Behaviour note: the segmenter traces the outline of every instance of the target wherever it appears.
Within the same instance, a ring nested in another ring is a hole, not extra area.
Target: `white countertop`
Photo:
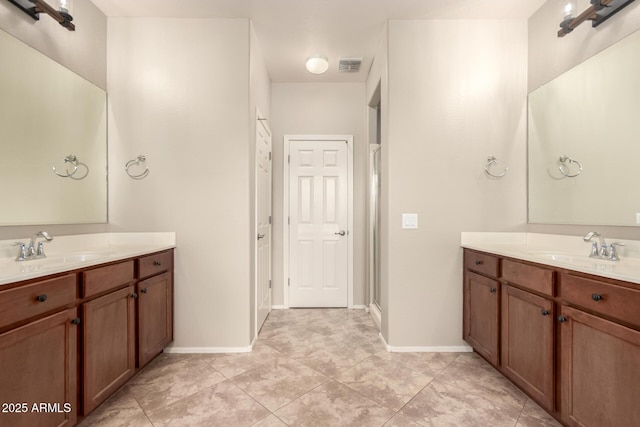
[[[583,241],[582,236],[573,236],[530,233],[502,233],[462,232],[461,237],[461,247],[476,250],[551,266],[595,275],[640,284],[640,241],[613,239],[606,239],[607,244],[618,242],[626,245],[617,249],[621,261],[612,261],[589,257],[592,243]]]
[[[16,262],[15,259],[19,248],[10,245],[17,241],[28,244],[30,238],[16,239],[0,241],[0,286],[6,284],[88,267],[119,260],[135,257],[176,247],[176,237],[174,232],[164,232],[160,233],[107,233],[64,236],[54,236],[53,241],[45,244],[45,251],[47,258]]]

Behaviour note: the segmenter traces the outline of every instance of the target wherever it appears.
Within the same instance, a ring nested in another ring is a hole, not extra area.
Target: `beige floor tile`
[[[552,417],[543,409],[533,401],[530,398],[526,403],[517,423],[516,427],[561,427],[560,423]]]
[[[257,341],[252,351],[247,353],[231,353],[207,355],[202,359],[227,378],[231,378],[235,376],[248,371],[270,361],[275,357],[282,354],[271,347],[265,344],[261,341]]]
[[[327,380],[325,376],[303,364],[287,357],[278,357],[256,368],[234,377],[232,381],[269,410],[274,411],[286,404],[308,392]]]
[[[394,411],[380,405],[348,387],[333,381],[329,381],[298,399],[278,410],[275,414],[289,426],[379,426],[383,424],[394,415]]]
[[[149,413],[149,417],[153,423],[154,427],[165,426],[232,426],[236,427],[249,426],[269,415],[269,412],[230,381],[225,381],[200,391],[186,398]]]
[[[402,414],[401,412],[397,412],[388,422],[384,424],[384,427],[420,427],[419,420]]]
[[[472,426],[513,427],[517,420],[524,405],[508,405],[502,406],[489,399],[478,394],[470,393],[450,384],[433,381],[402,409],[400,413],[412,419],[416,419],[422,426]]]
[[[498,404],[505,405],[513,405],[523,407],[528,398],[522,391],[491,366],[483,359],[474,353],[463,353],[445,369],[437,375],[435,382],[445,382],[467,392],[482,395]]]
[[[138,403],[129,390],[126,385],[112,396],[79,424],[79,427],[151,427],[153,426]]]
[[[277,417],[272,414],[267,417],[263,419],[252,425],[252,427],[286,427],[286,424],[283,422]]]
[[[336,380],[363,394],[367,397],[395,411],[399,410],[434,378],[406,368],[396,363],[373,356],[336,376]]]
[[[128,383],[129,389],[145,411],[151,411],[163,407],[227,379],[204,361],[202,354],[193,357],[183,358],[168,358],[162,359],[157,363],[152,363]]]
[[[456,360],[461,353],[393,353],[383,350],[375,354],[375,355],[381,358],[399,363],[411,369],[422,373],[434,377]]]
[[[292,357],[328,377],[333,377],[357,364],[370,356],[370,354],[357,348],[348,346],[338,341],[326,337],[310,345],[291,355]]]

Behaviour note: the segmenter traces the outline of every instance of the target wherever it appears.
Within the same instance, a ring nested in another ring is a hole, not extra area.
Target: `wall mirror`
[[[105,223],[107,219],[107,153],[106,92],[5,32],[0,30],[0,199],[2,206],[0,210],[0,225],[61,224]]]
[[[530,223],[634,226],[640,223],[640,138],[640,30],[636,32],[530,93],[528,100],[528,210]]]

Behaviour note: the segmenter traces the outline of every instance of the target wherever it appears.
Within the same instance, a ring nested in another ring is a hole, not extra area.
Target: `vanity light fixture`
[[[54,19],[64,27],[70,31],[75,31],[75,26],[72,22],[73,18],[69,13],[69,6],[70,0],[59,0],[59,6],[58,11],[44,0],[9,0],[9,2],[13,4],[32,18],[37,21],[40,17],[40,13],[45,13]]]
[[[317,75],[325,73],[328,69],[329,66],[327,57],[322,55],[317,55],[307,58],[306,67],[309,72],[313,74],[317,74]]]
[[[592,21],[592,27],[596,27],[624,8],[636,0],[590,0],[591,6],[581,13],[576,16],[576,1],[569,1],[565,2],[563,19],[560,24],[561,29],[557,32],[558,37],[563,37],[584,22],[588,20]]]

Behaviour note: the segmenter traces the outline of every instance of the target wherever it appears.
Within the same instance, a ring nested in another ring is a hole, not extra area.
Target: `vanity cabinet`
[[[77,355],[78,320],[77,311],[77,285],[75,273],[45,280],[32,281],[0,291],[0,367],[2,371],[0,386],[0,425],[21,426],[72,426],[76,423],[77,383],[78,360]]]
[[[498,258],[490,255],[471,251],[465,251],[464,256],[465,271],[464,280],[464,297],[463,338],[473,346],[476,351],[493,364],[497,365],[499,361],[499,355],[500,283],[497,279],[500,271],[500,262]]]
[[[600,277],[465,249],[464,264],[464,338],[481,355],[557,419],[570,426],[593,427],[640,426],[640,404],[638,406],[640,375],[640,285]],[[498,339],[499,358],[487,350],[487,338],[478,339],[478,330],[490,331],[485,317],[493,317],[493,307],[470,290],[490,286],[490,282],[500,290]],[[497,276],[489,277],[475,267],[475,262],[486,258],[481,257],[494,257],[498,268]],[[485,303],[484,317],[474,313],[474,302],[476,310]]]
[[[173,339],[173,257],[171,252],[167,251],[138,259],[138,276],[140,280],[136,286],[138,310],[138,367],[142,368],[161,352]]]

